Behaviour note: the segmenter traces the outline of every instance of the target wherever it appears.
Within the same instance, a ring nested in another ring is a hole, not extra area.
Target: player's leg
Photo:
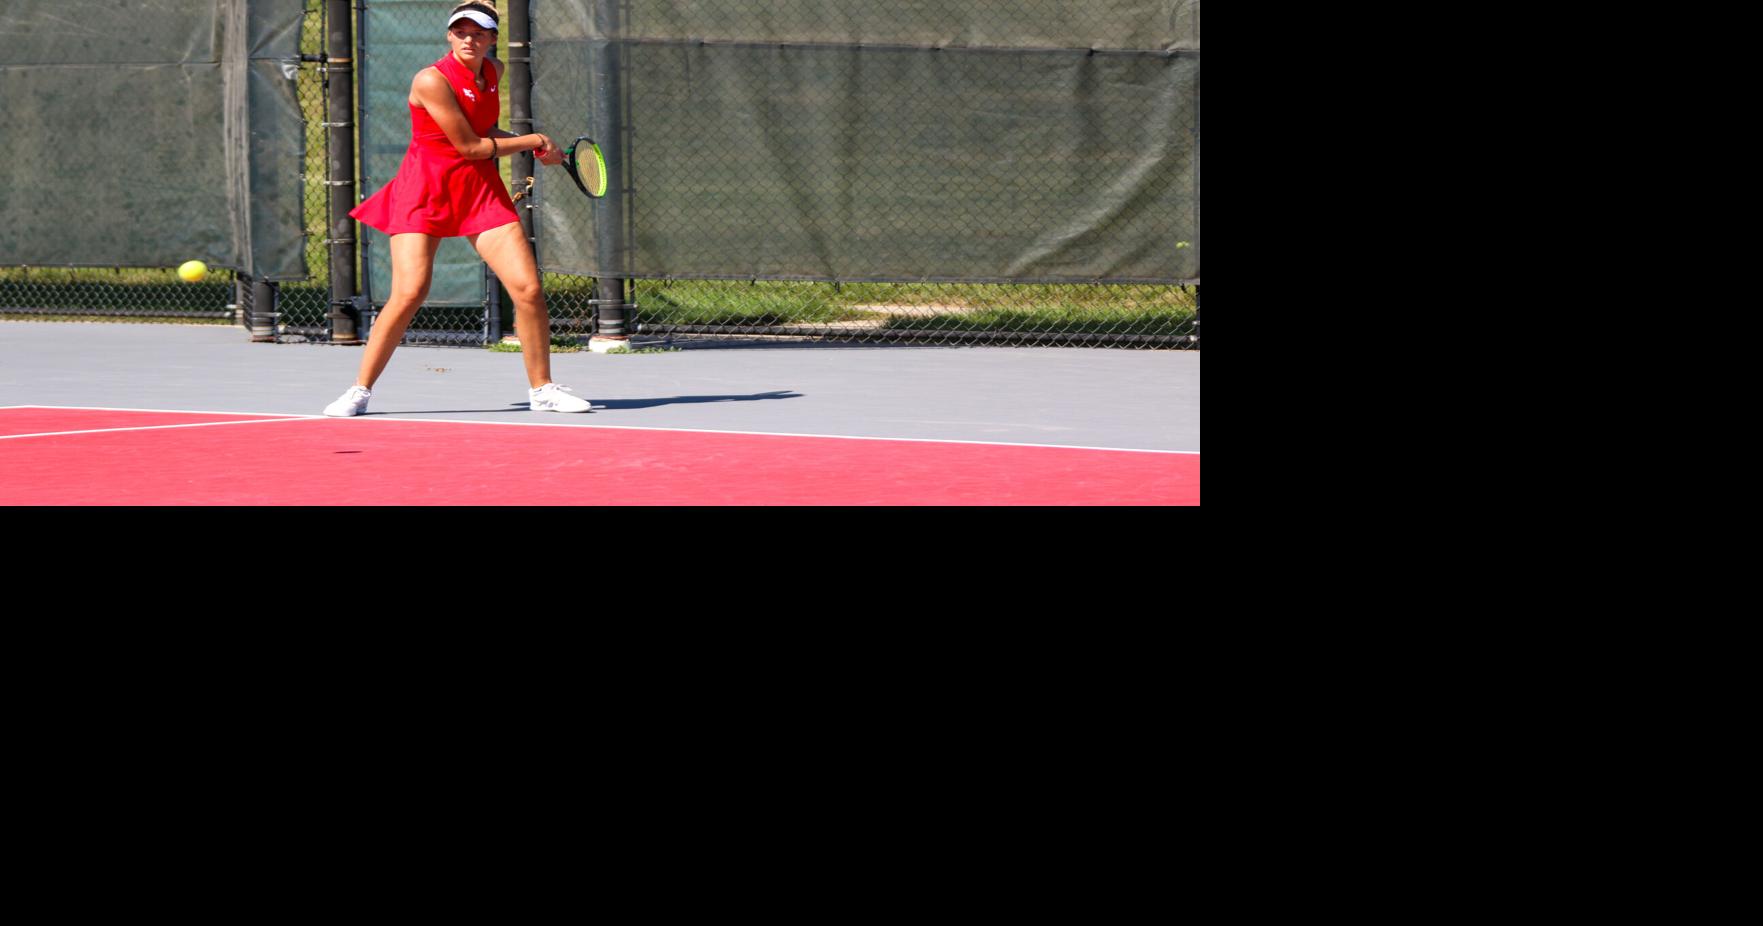
[[[534,411],[587,412],[592,408],[588,401],[572,394],[571,390],[552,381],[550,363],[550,328],[547,307],[533,253],[520,224],[515,222],[468,237],[515,303],[516,331],[520,341],[530,389],[529,394]]]
[[[371,388],[383,371],[414,316],[425,300],[430,288],[434,258],[442,238],[411,233],[390,236],[392,283],[390,296],[375,320],[359,371],[358,385]]]
[[[537,389],[551,381],[549,342],[550,334],[548,313],[533,252],[520,224],[515,222],[468,237],[482,258],[514,301],[516,333],[520,341],[530,387]]]
[[[349,417],[364,414],[371,398],[371,388],[383,371],[414,315],[426,298],[431,280],[433,259],[441,239],[421,234],[391,235],[390,246],[393,272],[392,291],[386,304],[376,319],[359,368],[357,383],[324,409],[324,415],[334,417]]]

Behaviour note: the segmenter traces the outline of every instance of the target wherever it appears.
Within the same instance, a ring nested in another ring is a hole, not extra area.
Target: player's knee
[[[391,297],[392,300],[420,305],[425,301],[430,290],[428,285],[418,286],[400,286],[394,285]]]
[[[524,306],[542,305],[543,301],[542,287],[538,280],[533,280],[509,282],[505,284],[510,296],[518,304]]]

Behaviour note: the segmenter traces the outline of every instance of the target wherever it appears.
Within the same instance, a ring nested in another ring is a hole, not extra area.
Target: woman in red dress
[[[541,134],[515,135],[496,128],[501,108],[497,88],[502,66],[491,57],[499,24],[493,3],[471,2],[455,7],[447,19],[449,54],[416,75],[409,96],[413,136],[397,176],[350,213],[354,218],[391,236],[392,290],[371,332],[356,384],[324,410],[327,416],[342,417],[364,414],[374,385],[429,291],[434,257],[443,237],[466,236],[512,297],[534,411],[587,412],[591,404],[551,380],[548,314],[533,253],[496,165],[497,157],[531,150],[542,164],[559,165],[563,156],[551,139]]]

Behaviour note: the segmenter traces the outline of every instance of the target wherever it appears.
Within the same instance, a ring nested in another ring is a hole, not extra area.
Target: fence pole
[[[627,0],[596,0],[597,14],[608,40],[603,54],[597,57],[594,76],[595,116],[592,132],[603,151],[608,153],[609,195],[595,203],[594,215],[599,265],[603,272],[623,272],[627,255],[625,236],[629,191],[625,139],[627,113],[624,106],[624,45],[622,39],[622,10]],[[614,275],[596,278],[594,305],[597,311],[596,335],[590,340],[590,349],[598,353],[628,345],[630,334],[627,313],[631,307],[626,299],[626,279]]]
[[[252,326],[249,297],[250,293],[250,279],[242,270],[235,273],[233,288],[233,301],[231,307],[234,311],[235,324],[246,328],[248,333]]]
[[[502,21],[506,38],[506,55],[504,62],[507,70],[510,113],[510,130],[516,135],[532,134],[533,128],[531,109],[531,63],[529,0],[511,0]],[[523,233],[537,256],[530,182],[535,173],[535,161],[531,151],[520,151],[510,158],[510,178],[517,205],[517,212]],[[492,342],[499,342],[503,337],[505,315],[509,328],[513,328],[512,300],[502,301],[498,289],[494,303],[495,318],[486,338]],[[487,276],[493,288],[500,285],[492,273]]]
[[[348,215],[355,205],[356,193],[354,141],[353,13],[351,0],[326,0],[327,52],[324,75],[328,90],[327,109],[329,213],[330,217],[329,266],[331,285],[330,326],[333,343],[360,344],[360,311],[356,275],[358,234],[355,221]]]
[[[250,321],[252,342],[275,342],[279,327],[278,286],[272,282],[254,278],[251,282],[252,289]]]
[[[531,134],[533,123],[531,111],[531,68],[529,0],[510,0],[507,18],[508,56],[507,60],[511,114],[511,130],[517,135]],[[516,193],[529,192],[525,181],[534,175],[534,159],[531,151],[521,151],[514,156],[511,163],[511,179]],[[530,242],[535,240],[531,198],[522,198],[527,200],[519,215],[524,232]]]

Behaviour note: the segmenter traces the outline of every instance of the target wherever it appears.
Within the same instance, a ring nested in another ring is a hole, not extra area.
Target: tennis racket
[[[598,145],[589,136],[580,136],[564,152],[563,165],[582,192],[592,198],[601,198],[606,195],[609,179],[605,158]]]

